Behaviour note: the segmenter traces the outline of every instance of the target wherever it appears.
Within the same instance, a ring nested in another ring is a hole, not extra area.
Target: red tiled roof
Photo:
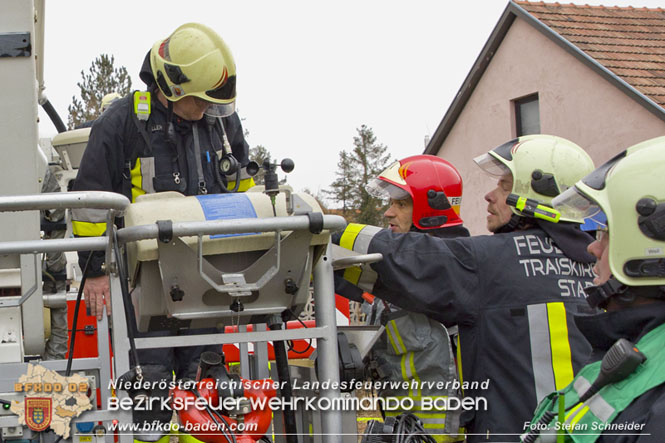
[[[541,22],[550,28],[643,94],[665,108],[665,9],[655,8],[611,7],[522,1],[516,0],[515,3]]]

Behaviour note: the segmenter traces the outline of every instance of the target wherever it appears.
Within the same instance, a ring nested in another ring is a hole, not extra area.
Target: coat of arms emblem
[[[32,430],[38,432],[43,431],[48,428],[51,422],[52,414],[52,398],[30,397],[25,397],[25,421],[27,426]]]

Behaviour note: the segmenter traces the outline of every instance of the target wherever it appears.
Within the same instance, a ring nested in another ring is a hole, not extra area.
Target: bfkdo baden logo
[[[65,377],[52,370],[39,365],[28,364],[27,373],[21,376],[14,386],[15,392],[24,394],[23,401],[13,400],[9,409],[18,416],[19,424],[24,425],[37,433],[49,429],[64,439],[69,439],[71,420],[81,415],[85,411],[93,408],[88,396],[91,394],[87,378],[79,374],[75,374],[69,377]]]
[[[34,397],[25,398],[24,409],[25,407],[25,424],[32,430],[38,432],[46,430],[51,423],[52,411],[52,398]]]

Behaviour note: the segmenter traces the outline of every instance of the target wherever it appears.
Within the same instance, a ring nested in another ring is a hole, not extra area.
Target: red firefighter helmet
[[[428,155],[417,155],[402,159],[391,165],[368,184],[367,191],[372,195],[379,198],[389,198],[395,200],[401,200],[410,195],[413,202],[412,222],[419,229],[424,230],[461,225],[463,222],[459,215],[462,196],[462,178],[454,166],[445,160],[436,156]]]

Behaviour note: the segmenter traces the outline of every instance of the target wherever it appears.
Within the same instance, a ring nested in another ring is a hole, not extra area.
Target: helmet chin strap
[[[510,220],[504,225],[499,228],[494,232],[495,234],[504,233],[508,233],[523,229],[530,225],[534,225],[534,218],[528,217],[520,216],[516,214],[512,214]]]
[[[593,308],[605,308],[610,298],[616,296],[622,297],[626,294],[628,287],[617,280],[613,276],[610,279],[601,285],[588,287],[584,289],[584,290],[587,295],[587,303]]]
[[[612,276],[609,280],[600,285],[586,288],[584,290],[587,295],[587,302],[593,308],[606,308],[608,302],[612,298],[620,305],[630,305],[638,297],[648,298],[652,299],[665,300],[665,286],[629,286],[625,285]]]
[[[174,106],[170,100],[167,100],[167,123],[164,128],[165,139],[171,143],[176,144],[174,126],[172,121],[174,112],[173,110]]]

